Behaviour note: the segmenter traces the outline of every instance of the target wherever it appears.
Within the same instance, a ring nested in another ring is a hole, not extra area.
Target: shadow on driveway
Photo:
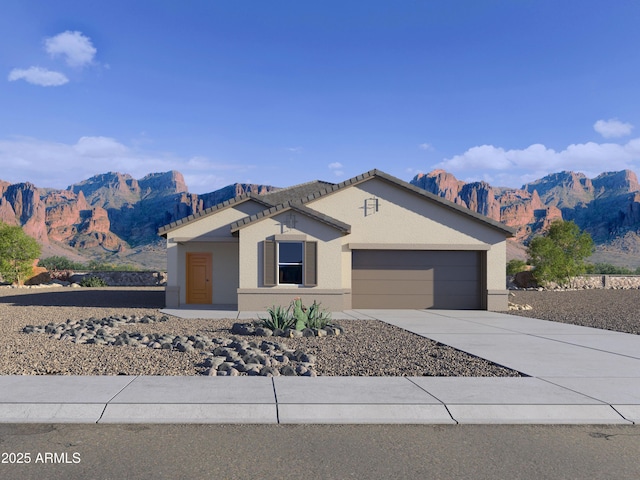
[[[0,304],[12,304],[18,306],[59,306],[133,308],[145,308],[160,309],[165,307],[165,293],[163,288],[138,289],[122,287],[120,288],[70,289],[51,291],[36,291],[30,290],[23,293],[12,295],[0,295]]]

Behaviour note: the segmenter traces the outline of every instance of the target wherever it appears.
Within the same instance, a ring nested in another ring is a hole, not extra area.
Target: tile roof
[[[337,184],[317,180],[273,191],[259,195],[249,193],[224,202],[199,213],[174,222],[160,229],[159,234],[164,235],[172,229],[213,213],[225,207],[251,199],[259,202],[265,205],[266,209],[258,214],[246,217],[230,225],[233,233],[251,223],[287,210],[292,209],[330,225],[346,233],[350,232],[350,226],[332,217],[322,214],[304,205],[317,198],[333,193],[349,186],[358,184],[373,178],[379,178],[439,204],[447,208],[486,224],[511,236],[515,236],[515,229],[507,226],[502,223],[468,209],[397,178],[379,170],[374,169]]]
[[[258,194],[248,193],[233,198],[208,208],[202,211],[177,220],[159,228],[158,235],[163,236],[170,231],[178,227],[192,222],[196,220],[213,214],[230,206],[242,203],[250,199],[269,207],[270,205],[262,199]]]
[[[262,199],[270,203],[274,206],[280,204],[293,201],[299,201],[299,200],[315,193],[321,191],[335,184],[318,180],[314,180],[314,181],[292,186],[291,187],[273,190],[264,194],[260,195]]]

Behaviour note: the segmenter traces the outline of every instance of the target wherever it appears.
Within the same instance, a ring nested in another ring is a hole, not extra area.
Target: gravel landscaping
[[[235,320],[181,319],[163,316],[159,311],[165,301],[163,288],[84,288],[18,289],[2,287],[0,291],[0,374],[53,375],[261,375],[430,376],[518,376],[516,372],[381,322],[365,320],[339,321],[340,330],[332,335],[295,338],[267,337],[232,334]],[[531,305],[532,309],[510,313],[519,315],[636,334],[640,333],[640,290],[526,291],[512,291],[512,303]]]
[[[58,287],[49,289],[22,289],[0,288],[0,374],[55,375],[187,375],[219,374],[220,363],[212,373],[213,365],[225,357],[224,374],[276,374],[262,368],[270,367],[278,369],[278,374],[376,376],[519,376],[516,372],[378,321],[356,320],[338,322],[342,330],[338,335],[292,338],[243,336],[230,333],[236,320],[225,320],[164,318],[159,309],[164,305],[164,291],[160,288],[124,288],[74,289]],[[243,364],[251,366],[244,372],[233,366],[236,359],[232,350],[241,358],[251,355],[256,357]],[[103,339],[86,343],[88,330],[96,333],[101,327]],[[163,343],[170,342],[175,348],[161,348]],[[284,362],[292,367],[283,373]],[[257,355],[268,356],[269,360],[262,361]],[[205,348],[196,348],[196,342],[201,342]],[[38,326],[42,327],[42,334],[36,331]]]
[[[571,324],[635,334],[640,334],[640,290],[636,289],[621,290],[607,289],[591,289],[589,290],[563,291],[539,291],[517,290],[511,292],[510,301],[520,305],[526,304],[532,306],[531,310],[509,312],[518,315]]]

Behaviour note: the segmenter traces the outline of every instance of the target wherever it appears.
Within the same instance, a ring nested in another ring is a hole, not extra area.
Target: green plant
[[[291,307],[285,308],[281,306],[273,306],[266,311],[269,315],[269,318],[259,318],[260,325],[271,330],[280,329],[284,330],[293,326],[293,318],[291,314]]]
[[[589,234],[581,231],[575,223],[570,221],[555,220],[551,225],[546,235],[533,238],[530,243],[527,250],[530,262],[534,267],[533,275],[539,283],[544,284],[549,282],[566,283],[570,284],[573,277],[585,272],[586,266],[584,259],[591,255],[593,248],[593,240]]]
[[[282,329],[291,328],[302,331],[306,328],[323,328],[331,323],[331,313],[321,308],[315,300],[312,305],[308,308],[303,305],[301,299],[297,296],[290,304],[287,308],[280,306],[274,306],[268,309],[269,318],[259,318],[259,325],[273,330],[277,328]]]
[[[43,259],[39,260],[38,266],[45,268],[50,271],[77,270],[82,270],[86,268],[82,263],[73,261],[63,256],[53,256]]]
[[[637,274],[638,270],[634,271],[626,267],[621,267],[606,263],[597,263],[593,264],[587,265],[586,269],[586,273],[592,274],[613,275],[628,275]]]
[[[314,300],[313,304],[308,308],[303,305],[301,298],[295,298],[292,302],[291,307],[293,307],[293,316],[295,320],[295,326],[296,330],[302,330],[306,328],[322,328],[330,324],[331,320],[331,313],[323,309],[321,309],[319,304]]]
[[[25,233],[21,227],[17,226],[11,226],[0,222],[0,274],[4,280],[8,282],[21,284],[32,274],[34,261],[37,259],[41,251],[40,247],[36,240]]]
[[[94,276],[89,276],[91,277],[87,277],[83,278],[80,284],[83,287],[104,287],[108,286],[107,282],[104,280],[98,277]]]
[[[320,305],[314,300],[313,304],[309,307],[306,313],[307,315],[307,328],[314,328],[319,329],[325,327],[331,323],[331,313],[323,309],[320,309]]]
[[[96,272],[119,271],[138,271],[138,269],[132,265],[122,264],[113,264],[92,260],[87,265],[87,270],[91,272]]]
[[[525,270],[527,263],[522,260],[516,259],[512,259],[507,263],[506,270],[507,275],[514,275]]]
[[[308,318],[304,307],[300,298],[298,297],[293,300],[291,305],[293,308],[293,316],[295,320],[295,330],[302,330],[307,327],[307,322]]]

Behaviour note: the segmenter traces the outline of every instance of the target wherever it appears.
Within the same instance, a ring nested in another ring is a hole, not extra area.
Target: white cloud
[[[77,143],[73,147],[80,155],[95,158],[101,158],[119,156],[127,153],[128,148],[112,138],[98,136],[100,137],[81,137]]]
[[[88,37],[77,31],[66,31],[55,36],[45,39],[44,44],[45,51],[52,57],[62,57],[68,66],[75,67],[82,67],[88,65],[93,64],[95,55],[97,51]],[[69,80],[66,75],[60,72],[49,70],[45,68],[34,66],[25,69],[15,68],[9,73],[8,80],[13,81],[23,79],[29,83],[41,86],[58,86],[66,84]]]
[[[69,82],[68,78],[63,74],[59,72],[49,70],[45,68],[37,67],[33,66],[27,69],[21,69],[15,68],[9,73],[8,80],[13,81],[23,79],[29,83],[41,86],[60,86]]]
[[[605,138],[617,138],[629,135],[634,127],[629,123],[624,123],[616,119],[611,119],[607,120],[598,120],[593,126],[594,130],[600,134]]]
[[[474,146],[463,153],[444,160],[433,166],[467,178],[484,179],[500,179],[503,185],[520,186],[524,178],[530,181],[553,172],[569,170],[582,172],[589,176],[595,176],[604,171],[634,169],[640,161],[640,138],[630,140],[625,144],[588,142],[581,144],[572,144],[559,152],[540,144],[533,144],[526,148],[508,150],[491,145]]]
[[[71,144],[45,141],[29,137],[0,138],[0,179],[11,183],[30,182],[37,186],[64,189],[68,186],[97,174],[112,171],[127,173],[138,179],[149,173],[177,170],[183,174],[191,192],[198,193],[210,192],[237,181],[240,174],[244,174],[256,167],[252,165],[222,163],[213,161],[202,156],[187,158],[168,153],[160,153],[127,146],[113,138],[101,136],[86,136]]]
[[[55,36],[45,39],[45,49],[53,58],[61,56],[70,67],[80,67],[91,64],[97,52],[90,39],[78,31],[66,31]]]
[[[292,153],[294,153],[298,154],[303,152],[303,148],[301,147],[288,147],[287,150],[288,151]]]
[[[340,162],[333,162],[328,165],[328,167],[336,177],[340,177],[344,175],[343,166]]]
[[[428,143],[423,143],[419,145],[419,148],[422,150],[427,150],[425,151],[431,150],[434,148]]]

